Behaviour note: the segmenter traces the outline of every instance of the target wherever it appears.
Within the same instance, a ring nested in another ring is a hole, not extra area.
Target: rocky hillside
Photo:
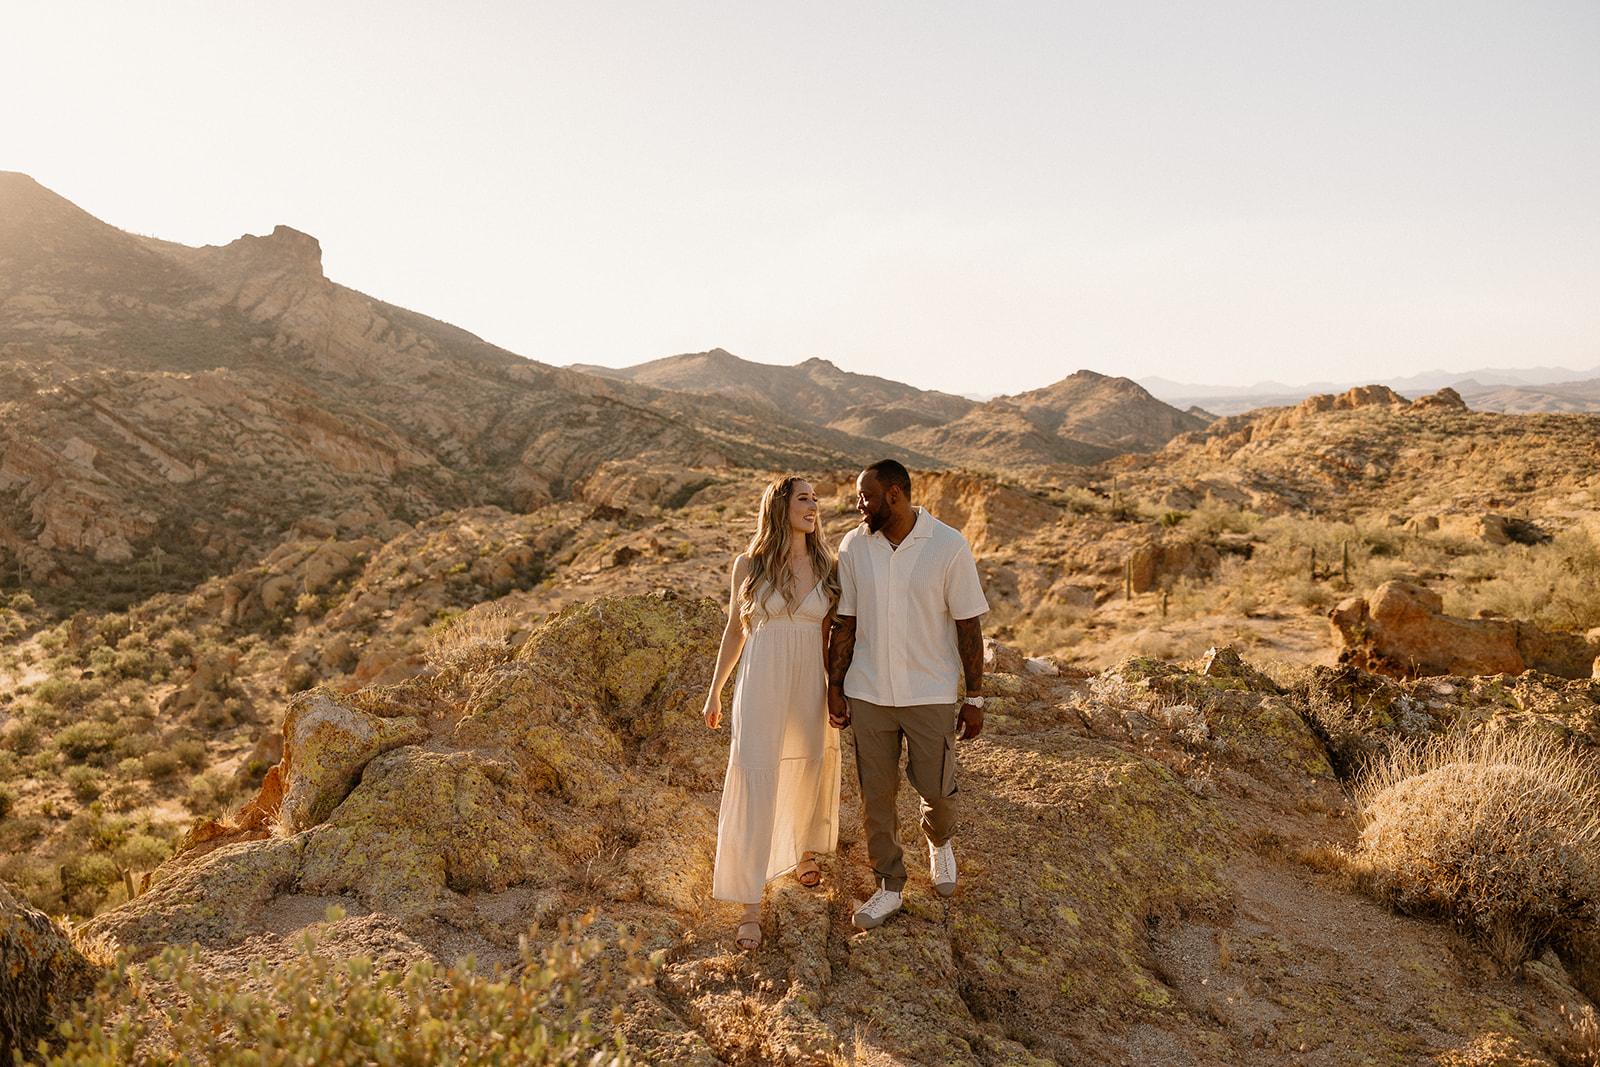
[[[286,227],[219,247],[193,249],[122,233],[18,174],[3,174],[0,183],[0,568],[12,587],[77,588],[125,602],[158,588],[181,588],[271,550],[298,519],[313,519],[349,536],[382,533],[385,522],[412,522],[450,508],[490,503],[524,509],[573,496],[603,462],[624,459],[712,479],[720,468],[811,468],[874,458],[887,448],[749,403],[666,391],[560,370],[499,350],[456,328],[368,298],[325,278],[316,239]],[[899,449],[908,461],[930,463],[929,458]]]
[[[653,982],[626,1002],[621,1030],[654,1063],[934,1064],[1399,1062],[1550,1062],[1570,1033],[1561,1010],[1599,992],[1585,947],[1559,940],[1507,971],[1490,946],[1352,894],[1341,873],[1357,846],[1357,824],[1341,783],[1352,737],[1379,747],[1412,732],[1467,721],[1507,723],[1552,716],[1594,740],[1595,710],[1582,686],[1542,681],[1400,686],[1354,672],[1316,674],[1286,689],[1222,648],[1187,669],[1134,659],[1099,677],[1062,676],[999,645],[988,649],[992,709],[983,739],[962,746],[961,890],[942,900],[914,873],[904,913],[871,933],[850,928],[851,908],[871,890],[855,791],[846,775],[841,848],[816,891],[780,878],[764,901],[765,946],[748,957],[729,948],[736,907],[708,900],[724,736],[705,730],[696,714],[723,620],[715,601],[658,596],[593,600],[550,617],[522,642],[466,642],[424,679],[347,695],[311,690],[290,702],[284,758],[258,794],[228,821],[201,826],[139,896],[95,918],[86,931],[130,949],[198,941],[197,975],[241,974],[244,959],[290,960],[304,931],[316,931],[324,954],[380,957],[387,968],[473,956],[479,967],[514,964],[519,934],[596,908],[604,935],[628,926],[664,961]],[[1334,708],[1361,709],[1342,746],[1328,747]]]
[[[1204,429],[1208,420],[1158,401],[1132,380],[1082,370],[1048,387],[1013,396],[1000,397],[971,409],[960,419],[943,426],[908,426],[889,437],[900,444],[940,456],[953,463],[994,471],[1013,471],[1060,464],[1094,465],[1124,453],[1156,451],[1178,434]]]
[[[1393,513],[1402,523],[1418,513],[1435,516],[1511,510],[1530,515],[1546,512],[1580,518],[1593,511],[1600,486],[1600,418],[1581,414],[1504,415],[1472,412],[1452,389],[1410,401],[1383,386],[1309,398],[1296,405],[1223,418],[1201,430],[1176,437],[1160,454],[1123,457],[1109,467],[1144,486],[1168,488],[1173,504],[1193,506],[1206,494],[1249,500],[1271,509],[1312,509],[1343,514]]]
[[[39,633],[20,599],[5,614],[13,679],[0,732],[0,842],[8,851],[0,879],[49,910],[98,915],[92,928],[128,947],[200,940],[199,972],[221,981],[249,959],[290,962],[308,931],[334,956],[362,954],[392,968],[473,954],[482,966],[516,963],[519,934],[599,907],[599,935],[638,929],[665,966],[626,1006],[627,1036],[655,1062],[1055,1063],[1060,1062],[1359,1063],[1387,1048],[1395,1062],[1552,1062],[1570,1031],[1559,1011],[1593,994],[1585,956],[1564,942],[1510,969],[1478,941],[1356,895],[1343,859],[1360,829],[1346,791],[1360,762],[1394,741],[1475,723],[1498,731],[1554,727],[1585,746],[1600,741],[1592,685],[1545,676],[1394,680],[1293,666],[1288,661],[1333,663],[1339,645],[1328,620],[1265,582],[1305,549],[1269,525],[1239,531],[1214,525],[1222,506],[1165,525],[1127,473],[1116,488],[1004,486],[970,474],[918,474],[917,496],[975,544],[995,611],[985,625],[1021,649],[991,648],[993,707],[984,739],[964,748],[963,890],[948,903],[913,886],[904,917],[865,936],[849,929],[849,910],[869,889],[854,792],[846,774],[845,844],[818,893],[781,881],[768,894],[766,948],[748,959],[728,947],[734,912],[704,898],[714,805],[726,748],[692,714],[714,658],[729,559],[748,535],[759,475],[724,476],[668,510],[648,499],[682,491],[615,464],[596,474],[593,502],[552,504],[524,515],[481,506],[355,538],[301,523],[278,551],[181,596],[158,595],[120,614],[82,614]],[[849,469],[816,478],[833,539],[851,525]],[[1237,635],[1276,682],[1224,650],[1179,665],[1187,636]],[[1451,544],[1464,561],[1496,559],[1485,537],[1417,530],[1421,545]],[[1365,567],[1389,560],[1362,547],[1348,584],[1368,588]],[[1345,583],[1331,554],[1316,585],[1333,595]],[[1167,657],[1124,659],[1093,668],[1117,644]],[[1562,560],[1555,542],[1502,547]],[[1288,638],[1313,624],[1319,637],[1301,654]],[[1214,597],[1207,612],[1192,612],[1188,596]]]
[[[1033,422],[1057,436],[1113,448],[1120,452],[1149,452],[1160,448],[1178,434],[1205,429],[1210,420],[1176,409],[1158,400],[1131,380],[1082,370],[1046,388],[1002,398],[1027,416]]]

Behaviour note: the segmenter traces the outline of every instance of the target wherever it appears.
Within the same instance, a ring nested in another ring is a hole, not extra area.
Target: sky
[[[1,0],[0,169],[21,171],[113,226],[189,245],[219,244],[285,224],[318,237],[333,281],[454,324],[533,360],[618,366],[718,347],[763,364],[826,358],[844,369],[953,392],[989,395],[1042,387],[1078,370],[1221,385],[1377,380],[1432,370],[1600,365],[1600,3],[1528,0],[1181,2],[636,2],[115,2]]]

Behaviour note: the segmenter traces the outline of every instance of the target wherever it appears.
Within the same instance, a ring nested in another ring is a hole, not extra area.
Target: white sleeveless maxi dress
[[[837,845],[840,790],[840,733],[827,724],[826,683],[821,626],[828,607],[818,583],[790,615],[784,611],[785,599],[775,590],[755,606],[741,658],[731,712],[731,751],[720,807],[712,894],[715,899],[748,904],[761,901],[765,883],[793,869],[805,852],[830,853]]]

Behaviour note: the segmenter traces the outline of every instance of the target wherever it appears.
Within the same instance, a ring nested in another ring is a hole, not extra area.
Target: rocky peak
[[[1408,400],[1389,387],[1381,385],[1367,385],[1352,388],[1336,396],[1332,394],[1320,394],[1307,398],[1294,407],[1293,412],[1304,415],[1336,410],[1350,410],[1377,405],[1398,406],[1408,405]]]
[[[263,259],[276,259],[290,262],[321,275],[322,271],[320,243],[315,237],[279,223],[268,237],[245,235],[225,247],[246,249]]]
[[[1410,409],[1415,411],[1436,410],[1446,410],[1469,411],[1468,406],[1460,394],[1454,389],[1450,387],[1445,387],[1432,394],[1418,399],[1411,404]]]

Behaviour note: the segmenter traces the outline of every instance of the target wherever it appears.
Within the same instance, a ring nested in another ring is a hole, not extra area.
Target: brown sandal
[[[805,887],[815,887],[821,882],[821,870],[814,858],[804,857],[797,864],[794,871],[797,880]]]
[[[762,942],[762,928],[760,923],[755,921],[741,922],[737,928],[735,941],[739,948],[746,952],[754,952],[759,948]],[[746,930],[753,930],[753,933],[747,933]]]

